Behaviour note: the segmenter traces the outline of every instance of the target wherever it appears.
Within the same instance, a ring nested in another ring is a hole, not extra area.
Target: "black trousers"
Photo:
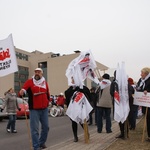
[[[150,139],[150,108],[148,108],[147,117],[147,134]]]
[[[77,138],[78,125],[75,121],[71,120],[72,122],[72,130],[75,138],[76,136]],[[80,124],[82,128],[83,128],[83,124]]]
[[[122,136],[124,136],[124,128],[125,130],[124,126],[125,128],[125,123],[123,123],[119,122],[120,131]]]
[[[129,128],[128,130],[129,126],[128,128],[128,121],[127,123],[128,118],[124,123],[119,122],[120,132],[121,130],[121,135],[125,137],[128,136]]]

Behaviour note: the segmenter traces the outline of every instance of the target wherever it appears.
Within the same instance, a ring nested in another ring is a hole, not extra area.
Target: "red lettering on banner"
[[[8,47],[6,50],[7,51],[4,51],[0,52],[0,60],[2,60],[2,61],[6,59],[6,58],[10,58],[10,52]]]
[[[78,103],[79,99],[80,101],[83,95],[83,93],[79,92],[78,92],[74,100],[76,103],[77,101]]]

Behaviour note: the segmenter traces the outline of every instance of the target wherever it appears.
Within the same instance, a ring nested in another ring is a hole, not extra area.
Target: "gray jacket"
[[[3,110],[6,106],[6,112],[9,114],[16,114],[16,110],[20,108],[19,107],[17,100],[17,96],[16,93],[7,93],[5,97],[5,100],[3,106]]]
[[[99,97],[97,103],[97,107],[101,107],[110,108],[112,107],[112,101],[110,93],[110,86],[107,87],[102,90],[100,90],[99,95]]]

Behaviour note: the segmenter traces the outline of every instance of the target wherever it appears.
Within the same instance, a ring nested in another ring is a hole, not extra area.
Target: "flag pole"
[[[29,124],[27,118],[26,110],[24,101],[25,101],[22,95],[23,104],[25,113],[25,116],[26,122],[28,133],[30,146],[30,150],[33,150],[31,137]],[[20,74],[18,70],[19,85],[21,89],[21,85],[20,76],[19,78]]]
[[[84,120],[84,124],[83,125],[84,129],[84,133],[85,143],[89,143],[89,137],[88,126],[85,118]]]
[[[30,145],[30,150],[33,150],[31,137],[30,130],[30,129],[27,116],[26,111],[25,105],[24,101],[25,101],[22,95],[23,104],[25,113],[26,122],[28,133]]]
[[[144,125],[143,129],[142,142],[143,144],[145,133],[146,125],[146,121],[148,109],[148,107],[146,107],[146,111],[144,119]]]

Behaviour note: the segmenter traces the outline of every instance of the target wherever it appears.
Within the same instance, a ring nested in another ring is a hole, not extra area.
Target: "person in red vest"
[[[60,107],[64,108],[65,100],[64,94],[62,93],[61,92],[57,99],[57,103],[56,101],[57,106],[62,106]]]
[[[45,143],[47,140],[49,129],[48,110],[49,103],[50,97],[50,93],[48,84],[43,76],[43,71],[41,68],[37,68],[34,70],[34,74],[32,78],[27,80],[24,84],[22,88],[19,93],[20,98],[21,97],[28,93],[29,101],[28,99],[30,114],[30,126],[32,139],[32,143],[34,150],[38,150],[45,149],[46,147]],[[39,126],[41,123],[41,131],[39,127]]]

